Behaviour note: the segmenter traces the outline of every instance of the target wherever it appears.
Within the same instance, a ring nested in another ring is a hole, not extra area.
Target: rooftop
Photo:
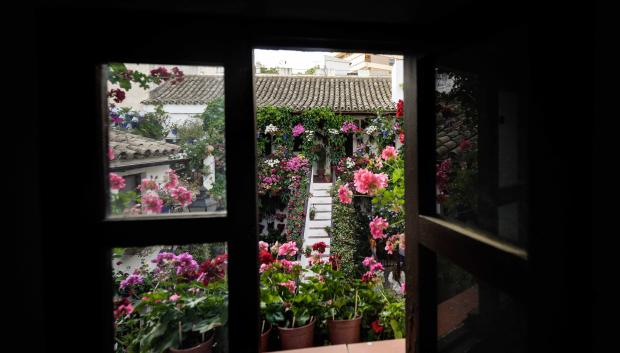
[[[114,129],[109,129],[109,144],[114,154],[114,158],[110,163],[111,170],[125,169],[130,166],[133,167],[139,166],[165,164],[171,162],[170,155],[181,152],[181,148],[176,145],[130,133],[125,131],[121,131]]]
[[[320,107],[327,107],[341,113],[363,114],[374,113],[380,108],[390,114],[396,110],[392,101],[391,82],[391,77],[320,76],[294,75],[290,76],[270,75],[256,75],[256,98],[258,107],[271,106],[291,108],[295,113],[306,109]],[[224,83],[223,76],[208,76],[188,75],[181,83],[173,84],[167,82],[156,88],[149,93],[149,98],[141,103],[148,104],[180,104],[202,105],[208,103],[224,94]]]

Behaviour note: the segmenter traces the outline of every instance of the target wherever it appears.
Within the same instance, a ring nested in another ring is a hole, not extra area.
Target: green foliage
[[[386,304],[380,314],[380,322],[385,328],[383,334],[385,339],[393,338],[396,339],[405,338],[406,322],[405,298],[397,298]]]
[[[110,193],[111,200],[110,204],[111,208],[111,213],[114,215],[118,215],[122,214],[124,210],[129,208],[133,205],[139,202],[140,198],[137,192],[133,191],[119,191],[116,193]]]
[[[155,107],[155,112],[147,113],[144,116],[140,121],[138,125],[134,130],[134,132],[146,137],[151,138],[158,140],[162,140],[167,136],[170,131],[169,123],[170,119],[168,115],[164,110],[162,105],[160,104]]]
[[[305,74],[308,75],[313,75],[317,72],[315,71],[321,67],[319,65],[315,65],[315,66],[310,68],[305,71]]]
[[[331,250],[332,254],[338,254],[341,259],[341,270],[347,277],[354,278],[359,278],[364,271],[362,264],[363,259],[370,253],[365,237],[360,235],[365,234],[361,232],[362,227],[359,222],[359,218],[355,209],[352,204],[343,204],[339,202],[338,198],[334,198],[332,205],[332,228],[330,229],[332,238],[331,245]]]
[[[202,139],[206,136],[202,121],[192,120],[188,120],[180,124],[175,126],[177,133],[178,143],[181,145],[186,144],[190,142]]]
[[[263,74],[278,74],[278,69],[274,67],[269,68],[265,67],[260,67],[259,70],[260,73]]]

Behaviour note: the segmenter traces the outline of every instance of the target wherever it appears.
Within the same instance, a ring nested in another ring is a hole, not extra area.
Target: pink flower
[[[110,160],[114,160],[115,158],[114,152],[112,147],[109,147],[108,152],[109,161]]]
[[[376,272],[377,270],[384,271],[384,268],[381,263],[377,262],[370,266],[370,272]]]
[[[142,179],[140,186],[136,187],[142,192],[146,192],[148,190],[158,190],[159,188],[156,181],[152,179],[150,179],[144,178],[146,179]]]
[[[373,239],[381,239],[385,237],[383,233],[384,229],[386,229],[389,225],[389,224],[386,219],[377,216],[369,223],[371,233],[373,237]]]
[[[342,133],[357,132],[359,129],[356,124],[352,123],[354,122],[346,121],[348,122],[344,122],[341,128]]]
[[[298,249],[295,242],[294,241],[290,241],[281,245],[278,250],[278,256],[295,256],[297,253]]]
[[[296,287],[295,281],[291,280],[288,281],[279,283],[277,283],[281,286],[285,287],[289,290],[291,294],[293,294],[295,293]]]
[[[178,186],[178,177],[173,169],[167,169],[166,173],[168,180],[164,185],[164,188],[168,189],[172,189]]]
[[[345,185],[341,185],[339,188],[338,193],[339,198],[341,203],[350,204],[352,201],[352,191],[348,189],[349,188]]]
[[[366,169],[358,169],[354,174],[354,184],[356,189],[359,193],[366,194],[373,196],[376,191],[382,189],[386,187],[388,183],[388,176],[384,173],[375,174],[370,171]]]
[[[364,266],[368,267],[377,262],[376,261],[373,257],[366,257],[362,262]]]
[[[171,190],[171,195],[175,201],[179,203],[181,206],[185,206],[191,203],[192,201],[192,195],[190,191],[189,191],[184,187],[180,186]]]
[[[396,149],[392,146],[386,146],[382,152],[381,154],[381,158],[386,161],[397,157],[397,153]]]
[[[405,294],[405,283],[404,281],[401,285],[401,294]]]
[[[124,315],[130,315],[133,311],[133,307],[131,303],[127,303],[129,304],[122,304],[118,306],[114,313],[115,318],[117,319]]]
[[[147,213],[161,213],[163,205],[163,201],[158,194],[152,191],[148,191],[142,195],[141,202],[143,206],[143,210]]]
[[[180,299],[180,295],[176,294],[174,294],[168,298],[170,299],[168,300],[175,302],[179,299]]]
[[[390,242],[386,242],[386,244],[385,249],[387,253],[391,255],[392,253],[393,255],[393,244]]]
[[[278,263],[280,263],[285,272],[291,272],[293,269],[293,267],[299,265],[299,262],[286,260],[287,259],[283,259],[278,261]]]
[[[300,123],[294,126],[292,130],[292,133],[294,137],[297,137],[305,132],[305,130],[302,124]]]
[[[268,270],[272,268],[272,265],[271,264],[267,264],[263,263],[264,264],[261,264],[259,271],[260,273],[264,273],[263,272]]]
[[[269,251],[269,247],[268,243],[267,243],[263,241],[259,241],[258,245],[259,247],[259,252],[260,250]]]
[[[120,190],[124,188],[125,186],[125,179],[122,177],[114,173],[110,173],[109,175],[109,179],[110,187],[112,190]]]

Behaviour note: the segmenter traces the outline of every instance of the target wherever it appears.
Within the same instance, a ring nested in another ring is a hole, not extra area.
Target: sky
[[[324,55],[334,56],[336,53],[326,52],[297,51],[285,50],[270,50],[256,49],[254,52],[255,65],[258,62],[267,67],[287,67],[292,68],[294,72],[299,71],[304,71],[316,65],[323,67],[324,65]]]

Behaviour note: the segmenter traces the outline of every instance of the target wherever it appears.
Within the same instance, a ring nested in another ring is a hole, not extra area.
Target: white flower
[[[328,128],[328,131],[330,134],[337,135],[339,134],[339,130],[337,129],[330,128],[329,130]]]
[[[306,139],[310,141],[311,140],[312,140],[314,136],[314,132],[311,130],[307,130],[305,131],[306,137]]]
[[[270,134],[274,133],[278,131],[278,127],[272,124],[269,124],[265,129],[265,134]]]
[[[265,162],[269,167],[273,168],[274,166],[279,164],[281,162],[277,159],[267,159],[269,160],[265,160]]]
[[[355,163],[352,158],[348,157],[347,158],[345,162],[348,169],[349,167],[349,169],[354,167],[355,165]]]
[[[377,131],[377,127],[375,125],[372,125],[368,126],[365,130],[366,134],[371,135]]]

